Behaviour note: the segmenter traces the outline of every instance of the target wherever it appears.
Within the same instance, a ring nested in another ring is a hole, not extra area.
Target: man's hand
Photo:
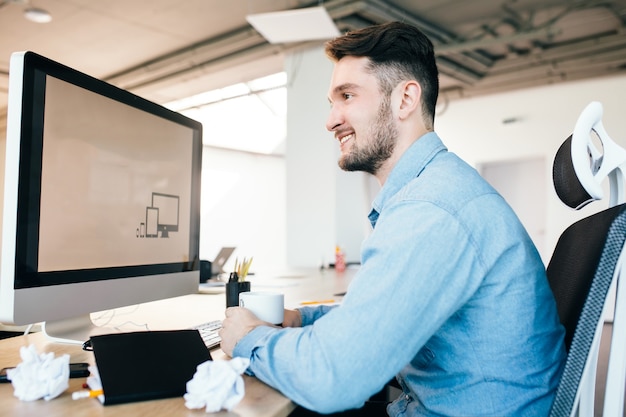
[[[260,325],[277,327],[269,323],[261,320],[248,309],[240,307],[229,307],[225,313],[225,318],[222,323],[222,327],[218,333],[221,338],[221,348],[224,353],[232,357],[233,350],[238,341],[255,328]],[[301,327],[302,322],[300,312],[296,310],[290,310],[284,309],[284,316],[283,327]]]
[[[232,353],[237,342],[243,337],[256,327],[262,325],[272,325],[259,319],[248,309],[240,307],[231,307],[226,309],[225,318],[222,323],[222,327],[218,333],[221,338],[221,348],[224,353],[232,357]]]
[[[284,319],[282,325],[284,327],[302,327],[302,322],[301,313],[297,310],[292,310],[284,309]]]

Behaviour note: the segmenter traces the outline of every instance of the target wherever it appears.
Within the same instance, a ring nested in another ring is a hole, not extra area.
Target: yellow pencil
[[[321,300],[307,301],[303,301],[299,304],[304,305],[309,305],[322,304],[333,303],[336,301],[333,299],[328,299],[326,300]]]

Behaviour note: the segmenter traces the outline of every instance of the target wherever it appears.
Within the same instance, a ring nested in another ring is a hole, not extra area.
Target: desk
[[[83,378],[70,379],[70,387],[60,396],[50,401],[20,402],[13,394],[12,384],[0,384],[0,416],[27,416],[66,417],[95,416],[136,417],[181,416],[196,417],[207,415],[204,410],[190,410],[185,407],[183,397],[109,406],[103,406],[95,399],[71,400],[71,393],[82,389]],[[92,318],[96,324],[117,327],[122,331],[184,329],[207,321],[224,318],[225,296],[223,292],[211,291],[207,293],[201,293],[117,309],[112,312],[94,313]],[[339,298],[333,294],[345,292],[353,273],[349,270],[341,275],[331,271],[309,271],[286,274],[250,276],[252,290],[281,292],[285,294],[285,308],[295,308],[304,300]],[[275,390],[253,377],[244,376],[246,395],[233,411],[209,414],[213,416],[252,417],[285,417],[296,407],[291,401]],[[47,341],[42,333],[34,333],[29,335],[0,340],[0,367],[14,366],[20,362],[19,347],[34,344],[40,352],[54,352],[56,356],[69,353],[71,362],[83,362],[94,363],[93,353],[84,351],[77,345],[53,343]],[[215,361],[226,358],[220,349],[210,351]]]

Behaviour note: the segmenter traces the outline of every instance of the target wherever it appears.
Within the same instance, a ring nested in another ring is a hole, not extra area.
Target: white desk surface
[[[185,408],[183,397],[109,406],[103,406],[95,399],[71,400],[71,393],[82,389],[84,378],[70,379],[70,387],[60,396],[50,401],[21,402],[13,394],[12,384],[0,384],[0,417],[9,416],[70,416],[74,417],[93,416],[139,417],[144,416],[200,416],[204,415],[242,417],[286,417],[295,407],[291,401],[275,390],[253,377],[244,376],[246,391],[245,397],[233,411],[208,414],[203,410],[190,410]],[[222,319],[225,307],[225,296],[223,290],[211,288],[195,294],[93,314],[92,318],[96,324],[109,327],[115,327],[122,331],[183,329],[211,320]],[[334,295],[345,292],[352,275],[351,269],[339,275],[332,270],[295,272],[287,274],[258,274],[250,277],[252,291],[284,292],[286,308],[295,308],[303,301],[334,299],[339,302],[342,297]],[[48,342],[42,333],[34,333],[29,335],[0,340],[0,368],[14,366],[20,362],[19,347],[34,344],[40,352],[54,352],[56,356],[66,353],[70,355],[70,362],[88,362],[93,364],[93,354],[82,350],[81,346]],[[214,360],[226,359],[223,351],[215,349],[211,353]]]

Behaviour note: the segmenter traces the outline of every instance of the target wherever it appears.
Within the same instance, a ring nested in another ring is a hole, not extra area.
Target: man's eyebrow
[[[339,93],[343,92],[347,90],[355,90],[359,88],[358,84],[352,83],[345,83],[335,87],[333,90],[333,93]]]

